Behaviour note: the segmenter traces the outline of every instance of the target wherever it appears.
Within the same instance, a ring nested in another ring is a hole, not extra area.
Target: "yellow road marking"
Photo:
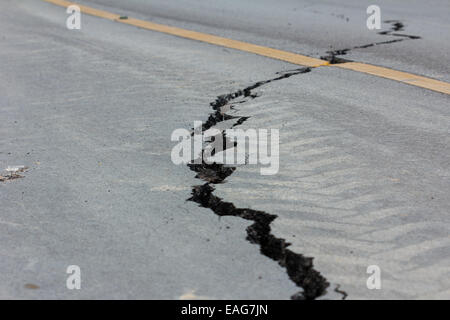
[[[137,19],[129,18],[124,20],[120,20],[120,22],[150,30],[157,31],[181,37],[195,40],[238,50],[252,53],[296,64],[312,67],[316,67],[329,64],[329,62],[319,59],[309,57],[289,52],[239,41],[212,35],[183,29],[149,22]]]
[[[183,29],[132,18],[124,19],[120,19],[120,16],[104,11],[95,9],[74,3],[62,0],[43,0],[47,2],[66,7],[70,5],[79,5],[81,12],[91,15],[146,29],[195,40],[216,45],[248,52],[284,61],[295,64],[312,67],[316,67],[329,64],[329,62],[323,60],[271,48],[248,43],[212,35]]]
[[[76,5],[80,7],[81,12],[94,16],[146,29],[212,44],[242,51],[248,52],[294,64],[311,67],[330,66],[346,69],[377,76],[428,89],[450,95],[450,83],[391,69],[358,62],[350,62],[332,65],[327,61],[281,50],[230,39],[208,34],[184,29],[132,18],[124,19],[120,19],[120,15],[63,0],[42,0],[53,4],[65,7],[72,5]]]
[[[355,62],[346,62],[348,63],[336,64],[332,66],[335,67],[352,70],[385,78],[420,87],[443,93],[450,94],[450,85],[449,83],[433,79],[405,72],[395,70],[383,67],[376,66],[368,64]]]

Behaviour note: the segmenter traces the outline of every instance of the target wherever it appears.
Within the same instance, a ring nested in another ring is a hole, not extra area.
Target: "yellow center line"
[[[387,68],[363,63],[353,62],[346,62],[348,63],[336,64],[332,67],[336,67],[373,75],[393,80],[412,85],[424,88],[443,93],[450,94],[450,84],[446,82],[441,81],[425,77],[409,73]]]
[[[120,19],[120,15],[63,0],[42,0],[60,6],[67,7],[71,5],[77,5],[83,13],[149,30],[160,32],[172,35],[216,45],[224,47],[252,53],[298,65],[313,67],[330,66],[346,69],[398,81],[407,84],[432,90],[450,95],[450,83],[391,69],[358,62],[350,62],[331,65],[328,61],[310,57],[290,52],[267,47],[199,32],[184,29],[155,23],[134,18]]]

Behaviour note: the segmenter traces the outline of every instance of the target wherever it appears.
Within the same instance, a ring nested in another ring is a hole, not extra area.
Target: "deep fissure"
[[[209,208],[218,216],[233,216],[254,222],[247,229],[247,241],[259,245],[262,254],[278,262],[280,266],[285,267],[289,278],[299,287],[304,291],[293,294],[290,299],[315,299],[325,294],[330,284],[313,266],[313,258],[304,256],[289,249],[290,244],[283,239],[275,237],[271,232],[270,225],[278,216],[266,212],[247,208],[237,208],[233,203],[224,201],[213,194],[215,188],[211,185],[222,183],[235,171],[236,167],[228,166],[218,163],[206,163],[202,159],[201,163],[189,163],[188,168],[197,173],[196,178],[207,182],[202,185],[193,186],[191,196],[188,200],[195,202],[202,207]],[[286,72],[278,72],[279,76],[272,79],[257,82],[250,86],[232,93],[219,96],[210,105],[214,111],[209,115],[208,120],[202,127],[203,132],[220,122],[231,119],[238,119],[232,127],[238,126],[250,117],[235,117],[222,112],[222,108],[231,103],[235,99],[240,97],[253,99],[259,96],[251,91],[266,84],[300,74],[310,72],[312,68],[301,68]],[[226,134],[222,133],[226,139]]]

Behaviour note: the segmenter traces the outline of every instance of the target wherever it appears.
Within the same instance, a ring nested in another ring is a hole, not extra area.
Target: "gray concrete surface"
[[[66,10],[37,0],[7,1],[0,2],[0,166],[25,165],[30,167],[22,179],[0,183],[0,299],[151,298],[175,299],[196,296],[221,299],[287,299],[298,290],[281,267],[258,252],[258,248],[245,240],[246,221],[228,217],[217,218],[212,212],[187,201],[192,185],[201,184],[185,166],[174,166],[170,160],[170,135],[175,128],[190,128],[195,120],[206,120],[214,97],[275,76],[275,72],[297,68],[287,63],[144,30],[84,15],[80,32],[65,29]],[[238,114],[252,116],[243,126],[281,129],[281,172],[274,176],[260,176],[256,167],[240,167],[215,193],[238,206],[264,210],[279,216],[273,224],[275,234],[293,243],[293,250],[315,258],[316,269],[353,298],[449,298],[449,165],[450,125],[449,96],[379,78],[333,68],[322,68],[259,88],[260,97],[242,105]],[[386,39],[365,29],[365,2],[347,0],[343,3],[298,1],[170,1],[81,1],[82,3],[128,15],[319,57],[327,50]],[[420,2],[381,1],[383,19],[400,19],[408,26],[405,33],[421,35],[423,39],[353,52],[346,57],[449,81],[447,2],[435,0],[433,6]],[[382,269],[382,290],[366,289],[366,266],[377,263]],[[65,285],[68,264],[82,267],[82,290],[68,290]],[[25,284],[35,284],[39,289],[27,289]]]

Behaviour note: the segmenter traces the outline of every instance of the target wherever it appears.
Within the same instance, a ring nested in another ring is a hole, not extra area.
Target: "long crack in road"
[[[392,25],[390,29],[388,30],[378,32],[379,35],[388,35],[402,38],[391,40],[360,45],[349,48],[326,51],[327,55],[321,56],[321,59],[326,60],[330,62],[330,64],[337,64],[342,63],[351,62],[351,60],[338,57],[344,55],[345,55],[351,51],[357,49],[363,49],[375,46],[395,43],[397,42],[401,42],[405,40],[412,40],[421,39],[421,36],[410,35],[397,33],[397,31],[404,31],[404,24],[397,20],[388,20],[384,22]]]
[[[278,262],[280,266],[285,268],[290,279],[304,291],[291,295],[291,299],[314,299],[324,295],[330,284],[313,266],[313,258],[288,250],[290,244],[283,239],[275,237],[271,232],[270,224],[278,216],[261,211],[245,208],[238,208],[232,203],[224,201],[213,194],[214,188],[211,184],[222,183],[235,171],[236,167],[228,167],[219,163],[205,163],[203,155],[201,164],[189,163],[188,167],[197,173],[196,177],[208,182],[192,187],[192,197],[188,199],[197,203],[201,206],[210,209],[219,216],[234,216],[255,222],[247,228],[247,240],[260,246],[260,253]],[[209,117],[207,122],[202,127],[203,132],[220,122],[235,118],[223,112],[222,108],[229,104],[232,106],[234,99],[241,97],[253,99],[259,97],[251,91],[266,84],[288,78],[293,76],[310,72],[312,68],[303,68],[285,73],[275,78],[259,82],[233,93],[219,96],[211,105],[214,111]],[[248,117],[239,117],[233,127],[242,123]],[[347,294],[342,291],[336,290],[345,298]],[[226,135],[223,130],[221,135]],[[206,150],[202,149],[202,155]]]
[[[206,181],[206,184],[192,187],[192,195],[188,200],[196,202],[201,206],[210,209],[219,216],[234,216],[253,221],[252,225],[247,228],[247,240],[260,246],[260,253],[278,262],[280,266],[285,268],[290,279],[304,291],[291,295],[291,299],[315,299],[325,294],[330,284],[313,266],[313,259],[287,249],[290,245],[285,239],[278,238],[271,234],[270,223],[278,216],[261,211],[246,208],[237,208],[232,202],[226,202],[213,194],[214,188],[211,184],[223,183],[237,168],[213,162],[212,164],[205,163],[202,156],[202,164],[195,164],[193,160],[188,166],[192,171],[197,172],[196,178]],[[201,129],[204,132],[219,123],[227,120],[236,119],[232,127],[238,126],[249,118],[244,116],[237,117],[229,115],[221,109],[230,103],[232,109],[234,99],[241,97],[254,99],[259,96],[251,91],[266,84],[288,78],[292,76],[310,72],[313,68],[302,68],[292,71],[283,73],[282,75],[272,79],[261,81],[236,92],[219,96],[210,104],[214,112],[211,113]],[[378,32],[382,35],[390,35],[404,38],[387,41],[372,43],[339,50],[327,51],[327,55],[320,58],[328,61],[332,64],[348,62],[349,60],[336,57],[343,55],[354,49],[366,48],[377,45],[394,43],[410,39],[420,39],[419,36],[406,35],[396,33],[404,30],[404,24],[396,20],[384,21],[393,25],[390,30]],[[347,293],[341,289],[339,284],[334,291],[342,295],[342,299],[347,298]],[[222,131],[221,135],[226,139],[225,131]],[[202,155],[206,150],[202,149]]]

